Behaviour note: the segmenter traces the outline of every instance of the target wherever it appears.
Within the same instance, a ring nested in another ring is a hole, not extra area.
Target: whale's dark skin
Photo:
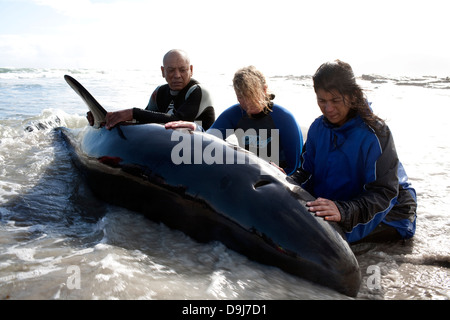
[[[358,263],[348,244],[331,224],[307,211],[306,202],[312,200],[312,196],[267,162],[244,150],[205,133],[168,130],[158,124],[140,125],[121,125],[110,130],[88,126],[80,130],[59,129],[67,144],[73,160],[94,193],[107,202],[141,212],[151,219],[183,232],[200,242],[219,241],[228,247],[256,261],[278,267],[290,273],[329,287],[350,296],[356,296],[360,287],[361,277]],[[191,157],[184,158],[186,163],[177,164],[174,158],[183,155],[178,151],[183,143],[191,146]],[[68,83],[82,91],[81,85],[66,76]],[[90,108],[95,108],[89,97],[81,95]],[[215,162],[208,165],[208,155],[216,155]],[[238,164],[237,157],[247,159],[246,163]],[[211,153],[211,150],[222,150],[223,155]],[[232,163],[226,164],[225,154]]]

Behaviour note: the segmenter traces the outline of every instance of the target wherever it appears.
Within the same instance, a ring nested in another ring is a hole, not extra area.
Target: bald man
[[[209,92],[197,81],[192,78],[193,74],[193,67],[186,52],[182,50],[174,49],[165,54],[161,68],[162,75],[165,79],[167,84],[159,86],[155,89],[145,110],[137,108],[127,109],[115,112],[108,112],[106,116],[106,128],[110,129],[121,122],[130,121],[137,123],[165,123],[178,120],[193,121],[197,122],[204,128],[209,128],[215,120],[215,113]],[[88,120],[92,124],[93,120],[88,112]]]

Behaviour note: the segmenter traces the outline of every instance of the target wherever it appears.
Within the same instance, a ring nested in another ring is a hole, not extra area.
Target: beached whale
[[[350,296],[356,296],[360,287],[361,277],[358,263],[348,244],[331,224],[315,216],[307,210],[305,203],[313,197],[304,190],[291,182],[288,178],[271,165],[253,154],[206,133],[168,130],[159,124],[123,125],[108,130],[100,126],[106,112],[84,88],[73,78],[66,76],[66,80],[83,99],[94,115],[96,125],[77,130],[59,129],[75,163],[95,194],[105,201],[144,213],[147,217],[184,232],[200,242],[219,241],[228,247],[256,261],[278,267],[290,273],[329,287]]]

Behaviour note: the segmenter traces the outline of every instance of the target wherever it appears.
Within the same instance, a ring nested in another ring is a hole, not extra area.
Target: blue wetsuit
[[[302,166],[293,178],[314,196],[334,200],[341,214],[341,220],[340,224],[344,230],[348,242],[355,242],[367,236],[381,223],[394,227],[403,239],[414,236],[416,223],[416,192],[410,185],[404,169],[398,158],[390,129],[385,125],[376,131],[369,127],[358,115],[339,127],[335,127],[322,116],[314,121],[309,130],[302,157]]]
[[[301,130],[292,114],[284,108],[276,104],[273,104],[272,111],[267,114],[263,112],[259,114],[249,117],[239,104],[235,104],[227,109],[220,115],[207,132],[214,134],[220,131],[222,139],[226,139],[229,135],[235,133],[238,139],[239,145],[244,148],[251,151],[256,151],[257,155],[268,160],[279,159],[278,165],[285,170],[286,174],[290,175],[294,173],[300,164],[300,160],[303,144],[303,139]],[[278,150],[279,154],[275,155],[271,154],[271,150]],[[274,147],[277,142],[278,148]]]

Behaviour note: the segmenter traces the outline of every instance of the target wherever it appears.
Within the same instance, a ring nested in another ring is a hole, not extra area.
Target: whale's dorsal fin
[[[107,112],[96,100],[78,81],[69,75],[65,75],[64,77],[66,81],[70,86],[83,100],[86,103],[94,118],[94,128],[100,128],[101,124],[105,122],[105,117]]]

